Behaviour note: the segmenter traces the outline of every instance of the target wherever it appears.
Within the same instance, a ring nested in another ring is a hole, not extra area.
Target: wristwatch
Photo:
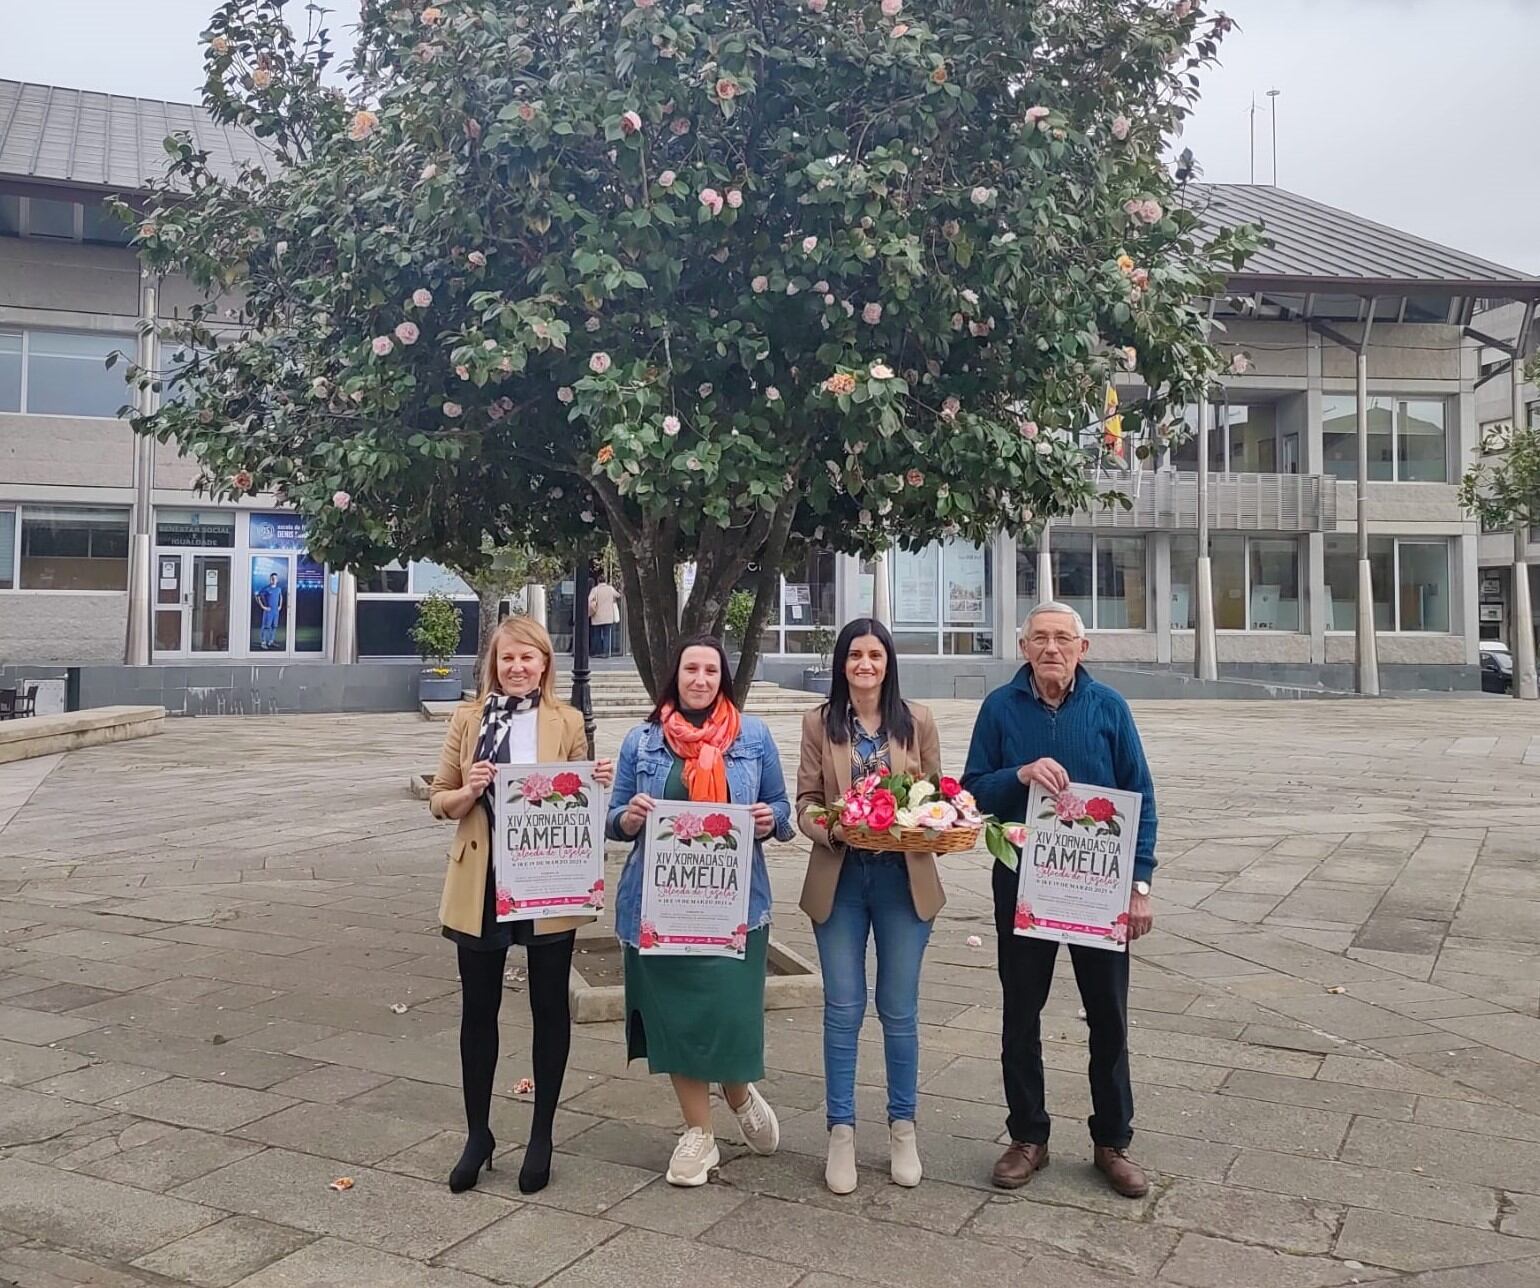
[[[1148,897],[1152,888],[1148,881],[1136,880],[1133,884],[1133,888],[1134,892],[1142,896]]]

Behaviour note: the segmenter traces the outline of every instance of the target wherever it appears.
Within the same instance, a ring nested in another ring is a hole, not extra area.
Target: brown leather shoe
[[[992,1183],[1001,1189],[1017,1189],[1026,1185],[1037,1171],[1044,1169],[1049,1165],[1048,1145],[1040,1143],[1025,1143],[1012,1141],[993,1168]]]
[[[1144,1171],[1131,1160],[1125,1150],[1111,1147],[1094,1146],[1094,1166],[1105,1175],[1112,1189],[1124,1197],[1139,1198],[1147,1193],[1149,1186]]]

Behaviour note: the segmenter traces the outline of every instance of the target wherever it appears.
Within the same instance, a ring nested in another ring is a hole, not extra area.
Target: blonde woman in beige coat
[[[588,916],[542,920],[498,922],[491,861],[492,792],[497,765],[583,761],[588,757],[582,714],[555,697],[552,643],[545,629],[528,617],[509,617],[498,626],[490,642],[476,701],[461,704],[452,718],[429,797],[434,817],[458,820],[449,855],[440,912],[443,934],[456,943],[462,991],[460,1047],[468,1139],[448,1182],[453,1192],[475,1187],[483,1165],[490,1169],[495,1143],[489,1124],[491,1094],[498,1054],[498,1018],[508,949],[516,943],[527,946],[528,992],[533,1021],[534,1113],[519,1179],[520,1191],[533,1194],[549,1183],[553,1123],[570,1047],[568,983],[576,927],[594,919]],[[595,779],[607,789],[613,781],[612,761],[596,761]]]

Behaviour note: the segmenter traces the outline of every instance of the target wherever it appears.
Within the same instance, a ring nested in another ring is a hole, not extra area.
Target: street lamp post
[[[1275,188],[1278,183],[1277,150],[1277,119],[1276,108],[1277,100],[1281,93],[1279,89],[1275,88],[1267,91],[1267,95],[1271,101],[1272,156],[1273,170],[1272,183]]]

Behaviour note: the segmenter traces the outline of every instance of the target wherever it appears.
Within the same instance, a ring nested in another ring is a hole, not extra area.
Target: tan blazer
[[[850,787],[851,747],[829,744],[821,707],[806,712],[803,721],[796,804],[799,829],[814,842],[799,905],[815,923],[822,924],[831,913],[846,847],[830,843],[828,830],[810,821],[809,809],[834,803]],[[908,703],[916,727],[913,747],[892,747],[893,771],[914,774],[939,774],[941,770],[939,736],[934,720],[926,706]],[[946,902],[934,854],[906,854],[911,895],[917,915],[926,922],[934,919]]]
[[[450,848],[439,917],[444,926],[477,936],[482,935],[486,879],[491,852],[491,837],[486,811],[478,804],[459,820]],[[481,704],[468,700],[455,710],[441,752],[440,764],[430,789],[429,806],[435,818],[448,818],[443,808],[445,795],[462,787],[473,764],[480,731]],[[537,709],[537,753],[542,763],[588,760],[582,713],[564,703],[543,701]],[[597,919],[592,916],[544,919],[539,926],[540,933],[555,933],[572,929]]]

